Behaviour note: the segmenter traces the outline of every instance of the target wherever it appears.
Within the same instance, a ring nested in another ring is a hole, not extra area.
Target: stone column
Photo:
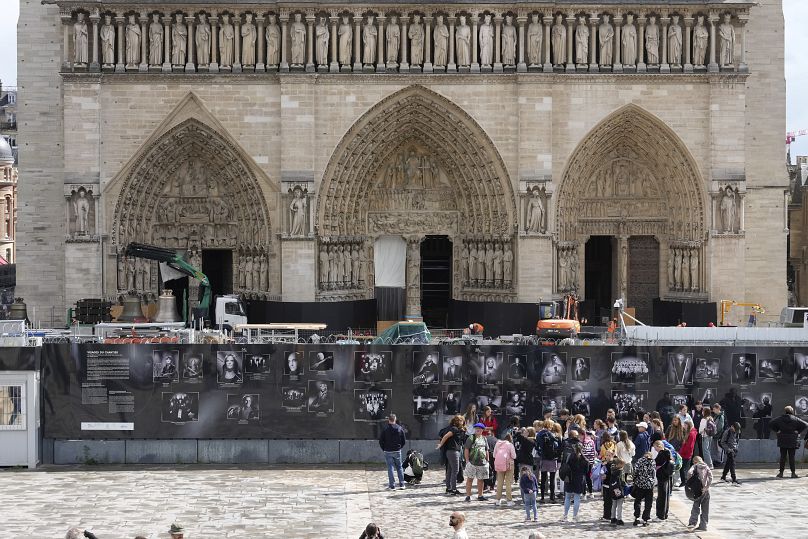
[[[617,237],[617,266],[618,270],[616,279],[617,283],[616,289],[618,292],[618,298],[622,298],[625,302],[627,298],[628,264],[628,236],[621,235]]]
[[[746,33],[746,26],[750,17],[745,14],[738,15],[738,25],[739,23],[738,33],[740,36],[740,54],[741,52],[740,61],[738,67],[738,71],[744,73],[749,72],[746,53]]]
[[[637,55],[637,72],[639,73],[647,71],[647,67],[644,61],[645,51],[644,40],[645,42],[645,27],[647,19],[643,13],[637,19],[638,32]]]
[[[164,28],[163,41],[164,39],[164,61],[162,65],[162,72],[170,73],[172,71],[171,56],[171,33],[172,15],[169,14],[162,17],[162,20]],[[121,61],[121,57],[119,52],[119,64]],[[120,31],[120,25],[119,27],[119,33]],[[117,66],[116,71],[117,73]]]
[[[72,68],[72,62],[70,54],[70,30],[73,23],[73,17],[71,12],[67,11],[61,13],[61,21],[63,29],[63,48],[62,71],[70,71]]]
[[[127,19],[123,16],[116,16],[115,20],[117,27],[118,55],[118,62],[115,68],[115,73],[125,73],[125,61],[124,54],[125,50],[124,37],[124,24]]]
[[[5,238],[9,238],[9,231],[6,227],[6,222],[5,218],[6,208],[5,198],[0,196],[0,235]],[[68,210],[68,223],[70,219],[70,211],[69,208]],[[70,203],[70,199],[67,197],[69,207]],[[11,218],[9,219],[9,227],[10,225]]]
[[[685,29],[685,34],[683,46],[684,50],[684,59],[683,72],[687,73],[691,73],[695,70],[691,60],[692,48],[692,29],[694,22],[694,17],[688,15],[683,18]]]
[[[384,52],[385,52],[384,46],[385,42],[385,27],[386,17],[381,14],[377,17],[378,28],[377,43],[377,60],[376,73],[382,73],[386,72],[386,65]]]
[[[598,40],[597,35],[599,20],[599,16],[593,13],[589,19],[590,29],[590,45],[589,49],[590,57],[589,72],[597,73],[600,69],[599,67],[597,45],[598,47]]]
[[[240,27],[241,23],[241,13],[237,13],[233,15],[232,21],[234,28],[235,37],[234,42],[234,59],[232,69],[233,73],[242,73],[241,54],[241,31]],[[286,27],[284,22],[284,31]],[[283,43],[285,46],[285,39]],[[190,29],[189,34],[190,36]]]
[[[329,18],[331,25],[330,38],[331,36],[331,61],[329,67],[329,72],[334,73],[339,73],[339,55],[337,33],[337,24],[340,16],[330,15]],[[282,57],[285,61],[285,40],[281,48]],[[285,36],[285,24],[284,22],[282,35]],[[288,64],[285,69],[288,71]]]
[[[719,72],[719,66],[717,62],[716,39],[716,24],[719,19],[718,15],[714,12],[711,12],[709,16],[709,26],[710,24],[709,32],[710,36],[708,72]]]
[[[494,18],[495,29],[494,44],[494,60],[493,71],[499,73],[503,72],[503,67],[501,57],[501,30],[503,19],[499,15]]]
[[[409,71],[408,52],[408,27],[409,17],[402,15],[400,18],[400,48],[401,60],[399,66],[399,72],[402,73]]]
[[[141,12],[139,19],[141,30],[141,38],[140,42],[141,46],[141,60],[137,70],[140,72],[148,72],[148,26],[149,18],[147,14]]]
[[[420,245],[423,237],[419,236],[409,236],[405,238],[407,242],[406,281],[406,316],[421,317],[421,294],[420,271],[421,262],[420,251]]]
[[[266,68],[265,61],[265,50],[266,40],[264,23],[265,25],[265,19],[263,15],[255,15],[255,21],[257,24],[257,55],[255,69],[256,72],[265,72]]]
[[[527,72],[527,66],[525,60],[525,25],[527,21],[527,16],[521,13],[516,19],[518,27],[518,55],[517,72]]]
[[[543,67],[543,72],[548,73],[553,73],[553,68],[551,52],[551,30],[550,28],[554,18],[550,16],[543,17],[544,27],[543,43],[545,48],[545,63]]]
[[[455,62],[455,27],[456,17],[452,16],[446,18],[449,25],[449,38],[447,64],[447,73],[457,73],[457,66]]]
[[[307,61],[305,71],[313,73],[316,71],[316,67],[314,57],[314,24],[316,20],[316,15],[311,13],[306,15],[307,29]]]
[[[187,26],[187,50],[185,72],[192,73],[196,71],[195,66],[195,47],[194,30],[195,16],[186,16],[185,19]]]
[[[613,59],[612,72],[623,72],[623,68],[621,60],[622,46],[622,41],[621,37],[623,21],[623,16],[619,15],[614,18],[614,32]]]
[[[281,30],[280,53],[280,61],[279,72],[289,72],[290,68],[287,58],[287,54],[289,46],[288,43],[288,30],[289,12],[281,12],[279,19]],[[335,58],[337,53],[335,49]]]
[[[354,56],[353,69],[354,73],[361,73],[363,67],[361,53],[361,28],[362,18],[361,14],[354,13],[353,16],[354,27],[353,46],[354,50],[353,55]]]
[[[214,15],[209,16],[209,21],[211,28],[211,45],[210,62],[208,68],[208,73],[219,73],[218,54],[218,32],[217,27],[218,21],[218,17]],[[265,39],[263,35],[259,36],[261,40]]]
[[[575,72],[576,70],[574,43],[574,25],[576,18],[574,13],[569,13],[566,18],[567,28],[567,61],[565,71],[568,72]]]
[[[478,58],[478,43],[479,21],[479,14],[475,12],[469,16],[472,27],[471,34],[472,34],[471,41],[471,62],[470,71],[473,73],[480,73],[481,67]]]
[[[432,35],[431,24],[433,19],[431,15],[427,15],[423,17],[425,32],[424,41],[424,58],[423,73],[430,73],[434,72],[431,60],[431,43]]]
[[[88,69],[92,72],[100,72],[99,53],[99,28],[100,14],[96,9],[90,16],[90,20],[92,24],[92,50],[91,63]]]
[[[668,61],[668,26],[670,22],[670,18],[666,15],[661,17],[660,21],[662,29],[662,49],[660,61],[660,73],[671,73],[670,65]]]

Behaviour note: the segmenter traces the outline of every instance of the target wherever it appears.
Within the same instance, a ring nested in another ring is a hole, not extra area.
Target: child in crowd
[[[537,509],[536,494],[538,490],[538,483],[536,478],[529,466],[523,466],[521,469],[521,475],[519,483],[523,499],[526,516],[524,521],[530,521],[531,511],[533,515],[533,521],[537,522]]]
[[[607,487],[611,501],[611,519],[610,521],[612,525],[624,525],[622,518],[622,509],[625,496],[625,489],[626,485],[623,475],[623,469],[625,464],[620,458],[615,458],[610,465],[610,470],[607,482]]]
[[[613,456],[616,451],[616,444],[612,437],[609,433],[604,431],[601,436],[601,440],[599,456],[602,461],[606,461],[606,455],[610,452]]]

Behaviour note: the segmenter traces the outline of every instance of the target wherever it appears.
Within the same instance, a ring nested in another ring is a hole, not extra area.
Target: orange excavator
[[[552,345],[563,339],[575,339],[582,328],[578,319],[578,297],[574,294],[567,294],[561,300],[552,302],[539,302],[539,319],[536,326],[536,334],[540,345]]]

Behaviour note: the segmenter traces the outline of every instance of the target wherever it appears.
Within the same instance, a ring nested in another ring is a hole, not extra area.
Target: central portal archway
[[[446,236],[452,243],[453,298],[475,301],[515,301],[515,276],[514,272],[516,217],[515,200],[510,180],[502,160],[489,137],[469,115],[449,100],[421,86],[412,86],[387,97],[362,116],[350,129],[337,147],[324,173],[316,213],[316,232],[318,239],[318,299],[324,301],[372,298],[374,283],[372,241],[383,235],[403,236],[407,240],[406,267],[407,314],[420,315],[421,281],[420,244],[426,236]]]

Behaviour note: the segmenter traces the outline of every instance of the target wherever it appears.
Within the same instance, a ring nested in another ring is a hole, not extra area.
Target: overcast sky
[[[808,34],[804,26],[804,21],[808,20],[808,0],[783,0],[786,25],[786,45],[785,68],[788,89],[787,98],[787,130],[808,129],[808,101],[805,96],[808,91]],[[17,82],[16,49],[16,24],[19,12],[19,2],[15,0],[0,0],[2,7],[0,11],[0,78],[5,86],[14,86]],[[808,135],[798,139],[792,147],[792,155],[808,155]],[[785,133],[782,138],[785,142]]]

